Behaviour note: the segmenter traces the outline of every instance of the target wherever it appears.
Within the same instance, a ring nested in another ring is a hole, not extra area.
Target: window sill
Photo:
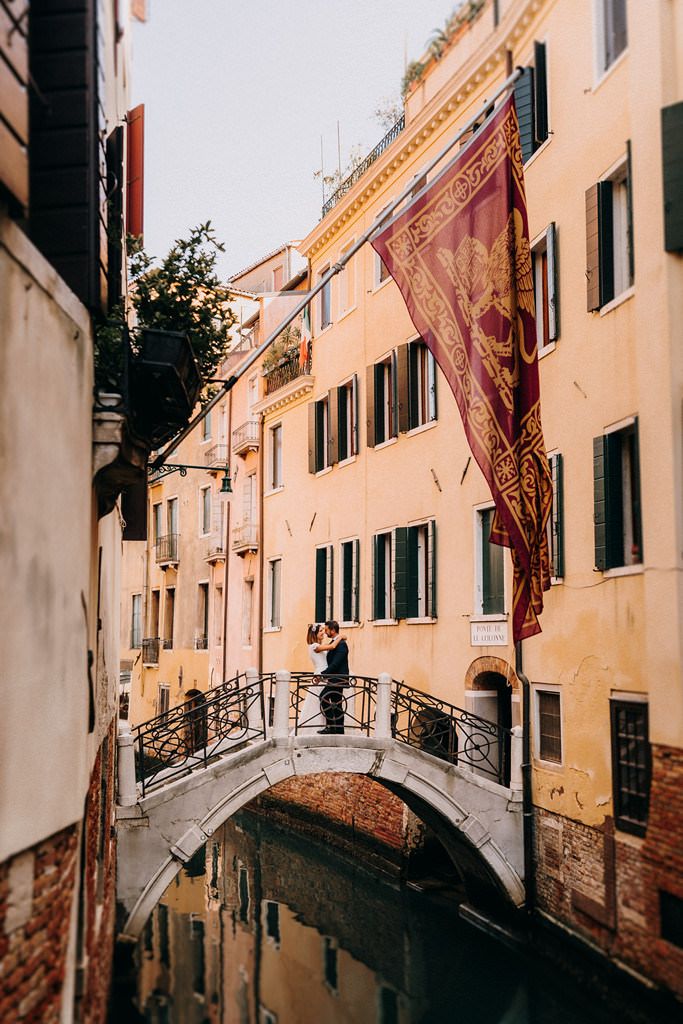
[[[322,469],[317,471],[314,475],[317,478],[324,476],[332,472],[333,467],[331,465],[325,467]]]
[[[552,341],[547,345],[543,347],[538,349],[537,355],[539,360],[543,358],[551,353],[555,350],[556,346],[556,341]]]
[[[562,585],[564,582],[564,577],[557,577],[551,576],[550,583],[551,583],[551,587],[556,586]]]
[[[343,467],[355,463],[357,460],[357,455],[353,454],[355,455],[350,456],[345,459],[338,462],[337,465],[339,467]]]
[[[405,620],[407,624],[435,624],[438,620],[434,617],[425,616],[423,617],[416,617],[408,618]]]
[[[338,624],[340,624],[340,628],[343,627],[344,629],[355,628],[360,628],[361,623],[357,621],[347,622],[349,621],[342,621]]]
[[[204,437],[206,438],[202,438],[199,442],[200,446],[208,443],[213,439],[210,437]]]
[[[632,284],[630,287],[621,293],[598,310],[601,317],[606,315],[633,297],[635,293],[635,288]]]
[[[640,575],[644,573],[644,567],[642,563],[628,566],[613,567],[602,571],[603,577],[606,579],[637,575]]]
[[[282,626],[269,626],[263,628],[263,633],[276,633],[282,631]]]
[[[439,420],[434,419],[413,428],[406,432],[406,436],[409,437],[420,434],[437,426]]]
[[[509,613],[505,612],[504,613],[486,614],[478,612],[470,615],[468,620],[471,622],[493,622],[506,621],[509,617]]]
[[[602,85],[624,61],[628,55],[629,52],[628,45],[611,64],[611,65],[599,74],[599,76],[592,86],[591,91],[593,95],[599,90]]]
[[[280,485],[280,486],[264,492],[263,498],[278,494],[285,490],[284,485]]]
[[[315,338],[319,338],[330,331],[333,326],[333,322],[331,322],[324,327],[323,327],[316,333]]]
[[[394,279],[390,275],[381,282],[375,282],[371,291],[371,294],[375,294],[384,288],[389,282]]]
[[[564,766],[562,762],[558,762],[545,760],[534,754],[533,759],[533,767],[544,770],[556,772],[564,772]]]
[[[524,169],[525,173],[530,166],[534,163],[539,155],[544,152],[550,143],[553,137],[553,133],[551,129],[549,129],[549,133],[547,137],[528,159],[524,165]]]
[[[374,446],[374,450],[380,450],[384,448],[388,447],[397,443],[398,438],[394,436]]]
[[[358,306],[354,305],[340,314],[337,322],[341,322],[343,320],[356,310]]]
[[[379,619],[377,620],[371,620],[372,626],[398,626],[398,619]]]

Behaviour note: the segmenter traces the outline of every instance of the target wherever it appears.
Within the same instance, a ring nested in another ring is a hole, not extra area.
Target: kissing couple
[[[349,686],[348,648],[346,638],[340,635],[338,621],[330,620],[323,624],[310,624],[307,633],[307,646],[316,676],[321,678],[322,685],[310,687],[302,708],[300,721],[302,725],[310,727],[324,723],[324,728],[318,730],[320,734],[344,734],[344,704],[343,689]],[[313,705],[319,700],[319,710]]]

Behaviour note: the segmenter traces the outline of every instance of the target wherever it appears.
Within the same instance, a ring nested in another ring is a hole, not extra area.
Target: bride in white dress
[[[333,640],[326,635],[324,624],[314,624],[308,626],[307,637],[307,647],[315,675],[320,677],[327,666],[327,652],[335,647],[343,637],[338,634]],[[307,730],[316,730],[326,725],[320,706],[320,695],[324,685],[321,679],[319,685],[310,685],[300,709],[298,716],[298,731]]]

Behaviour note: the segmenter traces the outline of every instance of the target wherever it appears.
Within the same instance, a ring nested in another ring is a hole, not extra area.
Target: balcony
[[[208,650],[208,635],[196,635],[194,639],[194,649],[197,651],[203,651]]]
[[[178,553],[179,544],[178,546],[179,534],[172,533],[158,538],[155,545],[156,555],[156,562],[160,567],[164,568],[170,565],[177,565],[179,560]]]
[[[264,374],[266,397],[281,388],[300,377],[311,374],[311,362],[310,357],[302,363],[297,349],[279,360],[277,364]]]
[[[144,666],[158,666],[159,660],[160,638],[157,637],[153,638],[143,638],[142,643],[142,662]]]
[[[218,443],[207,449],[205,456],[205,463],[208,469],[215,468],[220,471],[228,464],[229,458],[228,445],[224,443]]]
[[[245,554],[248,552],[254,552],[258,550],[258,529],[257,524],[250,521],[246,521],[233,528],[232,550],[238,554]]]
[[[244,457],[250,451],[257,451],[260,443],[259,424],[258,420],[254,419],[250,419],[232,431],[232,445],[233,453]]]
[[[207,551],[204,560],[210,564],[215,564],[219,562],[224,562],[226,556],[224,543],[216,537],[211,539],[207,546]]]
[[[174,646],[174,642],[173,637],[165,637],[162,642],[162,646],[164,650],[172,650]]]
[[[324,218],[330,211],[350,190],[353,186],[405,128],[405,114],[402,115],[377,145],[339,186],[322,207],[322,217]]]

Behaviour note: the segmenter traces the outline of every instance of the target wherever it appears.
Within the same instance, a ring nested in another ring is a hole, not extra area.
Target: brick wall
[[[0,1020],[8,1022],[22,1020],[51,1024],[60,1020],[62,986],[65,980],[70,921],[76,874],[78,843],[78,826],[74,825],[59,832],[0,866]]]

